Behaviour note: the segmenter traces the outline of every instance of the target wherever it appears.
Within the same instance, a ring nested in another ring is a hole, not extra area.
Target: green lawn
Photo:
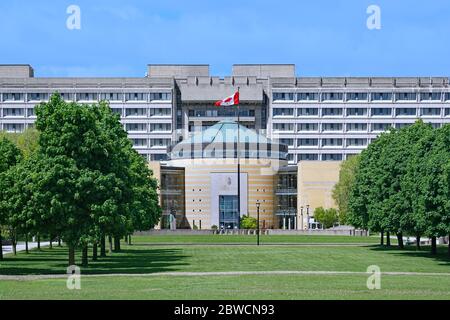
[[[151,244],[158,243],[200,244],[206,244],[241,243],[245,244],[256,243],[256,236],[252,235],[166,235],[162,236],[143,236],[133,237],[133,243],[147,243]],[[379,243],[380,240],[378,236],[365,237],[345,236],[312,235],[303,235],[299,236],[295,235],[261,235],[260,240],[261,244],[286,243],[361,243],[365,244],[370,243]],[[397,243],[395,239],[392,239],[393,243]]]
[[[450,299],[450,260],[446,255],[446,247],[440,247],[439,255],[434,257],[429,254],[428,248],[418,251],[411,247],[406,250],[388,249],[373,245],[349,246],[332,245],[328,246],[324,243],[348,243],[352,237],[330,237],[336,240],[298,236],[265,236],[265,243],[275,243],[289,237],[289,243],[300,243],[296,245],[273,244],[259,247],[248,244],[215,244],[206,246],[200,243],[187,245],[180,244],[186,237],[193,241],[199,241],[200,237],[210,240],[212,236],[156,237],[134,237],[132,246],[123,245],[123,251],[102,259],[81,270],[82,274],[92,276],[82,278],[82,289],[73,291],[66,289],[65,279],[11,280],[0,280],[0,299],[145,299],[431,299]],[[19,275],[66,274],[67,249],[63,248],[46,248],[39,252],[34,249],[30,254],[20,253],[15,257],[8,254],[0,265],[0,275]],[[382,290],[368,290],[366,286],[367,274],[316,275],[293,274],[277,275],[175,275],[137,276],[143,274],[175,272],[248,271],[329,271],[366,272],[368,265],[378,265],[382,272],[407,272],[444,273],[440,275],[382,275]],[[233,239],[224,243],[244,243],[246,238],[238,240],[231,236],[213,236],[215,240],[224,238]],[[121,273],[128,276],[95,276]],[[322,244],[306,246],[307,241]]]

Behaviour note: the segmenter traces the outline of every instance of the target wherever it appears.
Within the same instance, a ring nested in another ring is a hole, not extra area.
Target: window
[[[322,115],[325,116],[342,116],[343,112],[343,109],[341,108],[323,108],[322,111]]]
[[[298,139],[298,146],[301,147],[309,147],[318,146],[318,139],[306,138],[302,138],[304,139]]]
[[[281,140],[280,138],[280,143],[283,144],[290,146],[294,146],[294,139],[288,138],[282,138]]]
[[[368,94],[367,93],[363,93],[359,92],[360,93],[347,93],[347,101],[367,101]]]
[[[450,93],[445,93],[444,98],[445,101],[450,101]]]
[[[273,95],[273,101],[293,101],[294,99],[294,94],[292,93],[286,93],[274,92]]]
[[[348,108],[347,111],[347,116],[366,116],[367,114],[367,108]]]
[[[371,111],[371,115],[374,116],[391,116],[392,110],[391,108],[373,108]]]
[[[324,138],[326,139],[322,139],[322,147],[331,147],[342,146],[343,142],[343,139],[339,138]]]
[[[450,116],[450,108],[445,108],[445,116]]]
[[[98,97],[97,93],[77,93],[77,100],[80,101],[95,101],[99,98]]]
[[[170,116],[171,114],[171,109],[167,108],[151,108],[150,111],[150,115],[151,117],[155,116]]]
[[[169,123],[159,123],[155,124],[151,124],[150,127],[150,131],[153,132],[157,132],[155,131],[162,132],[170,132],[171,130],[171,124]]]
[[[111,108],[112,112],[121,116],[122,116],[122,109],[120,108]]]
[[[150,146],[153,147],[166,147],[170,145],[171,141],[170,139],[150,139]]]
[[[167,158],[167,154],[151,154],[151,161],[166,161],[168,157]]]
[[[421,111],[420,112],[421,116],[440,116],[441,112],[441,109],[439,108],[423,108],[419,110]]]
[[[406,127],[412,125],[412,123],[397,123],[396,125],[395,123],[395,128],[397,129],[401,129]]]
[[[342,158],[342,154],[322,154],[322,161],[341,161],[343,157]]]
[[[69,93],[65,92],[66,93],[60,93],[61,98],[65,101],[72,101],[73,99],[73,93]]]
[[[136,147],[147,147],[147,140],[145,139],[139,138],[136,138],[132,139],[133,146]]]
[[[36,115],[35,114],[34,108],[29,108],[28,107],[27,112],[28,117],[32,117]]]
[[[414,108],[397,108],[396,111],[396,116],[416,116],[416,109]]]
[[[363,131],[367,131],[367,124],[363,123],[349,123],[345,126],[347,126],[347,130],[348,132]]]
[[[20,101],[24,101],[24,94],[22,93],[3,93],[3,101],[5,102]]]
[[[297,100],[300,101],[318,101],[319,99],[319,94],[317,93],[298,93],[297,96]]]
[[[441,92],[430,92],[426,93],[420,93],[420,100],[423,101],[441,101]]]
[[[165,92],[161,92],[159,93],[150,93],[150,101],[171,101],[172,99],[172,95],[169,91],[169,93]]]
[[[20,117],[24,116],[24,109],[20,108],[5,108],[3,112],[4,117]]]
[[[372,126],[372,132],[383,132],[387,130],[391,127],[391,124],[389,123],[373,123]]]
[[[28,100],[31,101],[44,101],[48,100],[49,96],[48,93],[28,93]]]
[[[299,124],[299,131],[318,131],[318,123],[301,123],[303,124]]]
[[[307,153],[309,154],[301,154],[297,155],[299,156],[299,161],[317,161],[318,159],[318,154],[313,154]]]
[[[299,108],[298,111],[298,116],[318,116],[318,108]]]
[[[129,132],[146,132],[147,130],[147,125],[142,123],[130,123],[126,124],[126,131]]]
[[[347,146],[350,147],[362,147],[367,145],[367,139],[361,138],[351,138],[347,139]]]
[[[273,116],[293,116],[294,112],[294,109],[292,108],[274,108],[273,111]]]
[[[396,100],[399,101],[416,101],[417,99],[417,94],[415,93],[408,93],[402,92],[404,93],[397,93],[396,96]]]
[[[280,123],[276,123],[274,124],[273,125],[273,130],[276,131],[293,131],[294,127],[294,125],[292,124]]]
[[[294,162],[295,162],[294,154],[288,154],[287,157],[287,161],[291,163]]]
[[[384,92],[376,92],[371,94],[372,101],[391,101],[392,99],[392,93]]]
[[[145,117],[146,115],[146,109],[144,108],[127,108],[125,113],[126,115],[126,117]]]
[[[126,93],[125,96],[125,100],[128,101],[147,101],[147,94],[145,93]]]
[[[123,94],[121,93],[101,93],[100,96],[100,100],[113,101],[122,101],[123,99]]]
[[[333,92],[329,93],[323,93],[322,96],[322,101],[342,101],[343,99],[343,93],[336,93]]]
[[[339,123],[325,123],[323,124],[322,125],[322,131],[342,131],[343,129],[343,124]]]
[[[23,132],[24,128],[24,124],[4,124],[4,129],[6,132],[13,133],[18,133]]]

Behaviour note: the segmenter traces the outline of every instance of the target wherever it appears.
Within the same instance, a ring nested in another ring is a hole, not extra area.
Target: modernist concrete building
[[[41,101],[46,101],[53,92],[58,91],[68,101],[87,103],[108,100],[113,111],[120,114],[123,125],[138,152],[150,162],[161,182],[161,200],[168,218],[173,212],[179,216],[175,223],[180,227],[199,227],[206,228],[221,223],[217,219],[220,203],[215,195],[220,196],[222,191],[213,189],[229,179],[218,173],[228,173],[235,164],[234,157],[225,157],[217,170],[211,167],[210,162],[216,162],[216,156],[199,160],[200,166],[185,165],[192,155],[172,153],[173,148],[196,144],[196,130],[205,130],[202,139],[212,132],[220,132],[216,125],[221,120],[226,127],[238,119],[234,107],[214,107],[213,102],[230,95],[240,88],[241,99],[240,124],[253,132],[252,137],[266,137],[266,145],[276,145],[287,149],[286,158],[276,160],[282,163],[272,176],[275,181],[271,185],[267,177],[258,178],[251,170],[260,170],[259,165],[243,167],[244,180],[248,183],[246,187],[245,211],[253,215],[255,208],[254,200],[266,200],[261,209],[267,227],[304,228],[311,226],[309,218],[317,206],[333,207],[330,193],[338,176],[339,162],[361,151],[382,132],[392,126],[399,128],[412,123],[419,117],[437,127],[450,122],[450,87],[448,77],[411,77],[407,78],[369,77],[298,77],[293,64],[277,65],[234,65],[230,76],[220,77],[210,75],[209,65],[148,65],[147,76],[138,78],[49,78],[35,77],[33,68],[28,65],[0,65],[0,130],[19,132],[34,124],[34,106]],[[255,188],[268,198],[263,198],[250,191]],[[256,159],[250,156],[242,158],[251,162]],[[235,200],[223,198],[228,204]],[[275,160],[268,156],[267,161],[271,163]],[[201,145],[208,142],[200,139]]]

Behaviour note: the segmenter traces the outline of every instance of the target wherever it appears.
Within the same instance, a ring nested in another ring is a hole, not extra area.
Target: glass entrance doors
[[[240,218],[238,212],[238,196],[232,195],[220,195],[219,198],[219,226],[221,230],[228,229],[238,229],[239,227]]]

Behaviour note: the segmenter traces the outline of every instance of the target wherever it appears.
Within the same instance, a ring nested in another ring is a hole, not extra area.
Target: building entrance
[[[232,195],[220,195],[219,198],[219,226],[221,230],[228,229],[238,229],[239,227],[240,219],[238,211],[238,196]]]

